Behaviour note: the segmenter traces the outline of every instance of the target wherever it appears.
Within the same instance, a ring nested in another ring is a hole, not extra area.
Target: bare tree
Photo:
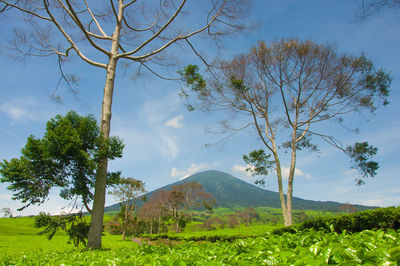
[[[10,208],[6,207],[4,208],[2,208],[0,212],[1,216],[1,217],[5,218],[9,218],[13,217],[13,214]]]
[[[356,211],[356,210],[355,206],[349,203],[345,203],[341,205],[340,205],[338,209],[340,211],[344,211],[348,214],[349,213],[355,213]]]
[[[157,223],[157,234],[160,234],[161,230],[162,223],[167,219],[168,215],[168,211],[165,206],[168,199],[169,191],[162,189],[156,191],[152,193],[150,198],[140,209],[138,213],[140,219],[149,223],[150,230],[150,234],[154,233],[153,232],[153,225]]]
[[[73,54],[90,65],[104,70],[106,75],[103,95],[100,130],[105,140],[109,138],[111,118],[111,111],[117,65],[125,60],[125,65],[137,66],[135,72],[139,74],[144,68],[159,77],[164,77],[157,71],[163,66],[172,64],[171,58],[165,57],[167,49],[174,45],[181,47],[185,46],[203,59],[196,50],[192,38],[201,34],[216,41],[227,33],[243,29],[235,23],[237,18],[244,15],[247,7],[247,0],[212,0],[204,1],[174,0],[145,1],[129,0],[92,1],[86,0],[77,1],[65,0],[0,0],[0,10],[2,16],[9,15],[24,22],[23,28],[15,28],[14,40],[11,40],[7,49],[13,48],[12,52],[23,57],[30,56],[55,56],[58,60],[62,79],[70,84],[76,81],[76,77],[64,74],[62,67]],[[105,157],[99,164],[96,178],[93,208],[88,243],[88,249],[100,248],[106,190],[106,180],[108,161]]]
[[[253,219],[259,219],[259,215],[255,209],[251,207],[247,207],[246,209],[241,211],[237,211],[236,214],[237,216],[243,219],[247,227],[248,226],[251,224],[251,223]]]
[[[181,229],[180,223],[185,221],[186,217],[186,211],[191,208],[200,207],[202,203],[208,208],[213,202],[213,198],[210,193],[205,192],[202,185],[197,182],[184,182],[186,183],[179,184],[172,187],[168,194],[164,205],[168,210],[172,219],[175,223],[175,229],[178,233]]]
[[[208,110],[228,110],[229,118],[223,122],[225,132],[235,132],[253,126],[264,147],[271,153],[267,155],[263,150],[255,151],[244,157],[245,161],[252,165],[247,169],[254,174],[267,175],[269,167],[276,171],[282,211],[285,225],[292,225],[292,204],[293,184],[295,173],[297,151],[308,148],[313,150],[317,148],[311,141],[311,137],[319,137],[348,154],[354,162],[354,168],[360,170],[362,176],[356,180],[359,185],[364,177],[374,177],[379,164],[368,160],[377,152],[376,148],[369,146],[367,142],[345,148],[336,138],[316,125],[329,121],[342,122],[344,117],[348,114],[365,110],[373,112],[382,104],[387,104],[391,77],[382,70],[376,70],[371,62],[363,55],[356,57],[337,54],[335,46],[329,45],[320,45],[310,41],[301,41],[291,39],[272,42],[269,46],[262,41],[248,53],[220,63],[219,70],[209,81],[207,85],[204,79],[197,73],[198,67],[191,65],[181,72],[182,78],[202,102],[202,107]],[[288,178],[286,198],[284,193],[281,161],[282,151],[290,155],[290,169]],[[237,128],[231,126],[229,120],[234,114],[246,117],[244,125]],[[286,137],[287,141],[280,143]]]
[[[386,8],[396,8],[400,7],[400,0],[362,0],[361,2],[360,11],[358,15],[356,16],[363,20],[370,16],[371,16],[380,11],[381,9]]]

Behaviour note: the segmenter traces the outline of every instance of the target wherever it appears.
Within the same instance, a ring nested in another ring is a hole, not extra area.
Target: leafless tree
[[[168,217],[168,211],[165,206],[168,199],[169,191],[162,189],[156,191],[152,194],[150,198],[140,209],[138,213],[140,219],[149,223],[150,230],[150,234],[154,233],[153,232],[153,224],[156,223],[157,225],[157,234],[160,234],[162,222]]]
[[[161,0],[157,1],[117,0],[104,1],[84,0],[77,1],[65,0],[0,0],[0,11],[2,16],[8,15],[15,18],[20,18],[24,23],[22,27],[14,29],[14,37],[6,48],[14,53],[23,57],[30,56],[55,56],[59,63],[62,78],[69,84],[76,81],[76,77],[64,74],[61,67],[74,55],[88,64],[105,70],[105,74],[101,118],[101,132],[106,141],[109,137],[114,87],[117,66],[122,62],[136,68],[133,73],[140,73],[144,68],[158,77],[163,77],[158,71],[162,66],[174,64],[170,57],[166,57],[166,52],[172,46],[181,47],[185,46],[204,61],[204,59],[196,49],[196,45],[193,39],[198,35],[197,40],[206,38],[217,41],[226,34],[243,29],[236,22],[238,18],[245,16],[248,3],[244,0],[210,0],[204,1],[182,0]],[[93,208],[88,243],[88,249],[100,248],[106,190],[106,178],[108,163],[108,159],[103,159],[99,164],[96,178]]]
[[[268,159],[270,155],[266,155],[263,150],[250,153],[250,157],[243,156],[254,163],[248,170],[257,174],[267,174],[267,168],[273,168],[276,173],[285,226],[292,224],[292,200],[297,151],[308,148],[315,151],[316,147],[311,141],[311,137],[319,137],[347,153],[355,162],[355,168],[360,168],[363,177],[374,176],[379,164],[366,160],[376,153],[376,149],[369,146],[367,142],[346,149],[335,137],[328,132],[318,131],[322,128],[314,126],[326,121],[335,121],[341,123],[345,115],[365,109],[373,112],[378,106],[387,104],[391,77],[382,70],[376,70],[371,62],[363,55],[356,57],[338,54],[335,47],[331,45],[320,45],[310,41],[301,41],[294,39],[273,41],[269,46],[264,42],[259,42],[258,46],[252,48],[248,54],[240,55],[229,61],[224,61],[220,63],[218,72],[206,83],[194,66],[188,66],[182,73],[182,78],[201,101],[201,107],[207,110],[228,111],[228,118],[222,124],[225,132],[237,132],[245,128],[253,127],[264,146],[272,155],[272,160]],[[290,168],[287,186],[287,196],[284,196],[281,157],[283,152],[290,154]],[[244,118],[244,126],[232,127],[229,120],[239,114]],[[285,137],[287,141],[280,143]]]
[[[0,212],[1,216],[1,217],[6,218],[14,217],[13,216],[13,214],[10,208],[6,207],[4,208],[2,208]]]
[[[175,228],[176,232],[180,232],[182,227],[178,224],[186,219],[186,211],[192,208],[200,207],[202,203],[206,206],[209,206],[213,204],[213,198],[210,194],[205,191],[202,185],[197,182],[186,182],[173,186],[168,193],[165,203],[165,207],[169,212],[172,219],[175,223]]]
[[[357,13],[357,17],[363,20],[380,11],[381,9],[386,8],[399,8],[400,6],[400,0],[362,0],[361,2],[359,15]]]

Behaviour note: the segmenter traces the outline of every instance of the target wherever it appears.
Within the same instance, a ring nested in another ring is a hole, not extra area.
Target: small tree
[[[136,207],[136,200],[140,199],[146,191],[144,188],[145,184],[142,181],[131,178],[121,178],[119,184],[116,185],[113,190],[109,192],[112,196],[120,202],[121,208],[119,216],[122,218],[121,228],[122,234],[122,240],[125,240],[126,233],[127,229],[131,224],[135,222],[135,217],[133,213]]]
[[[0,212],[1,216],[4,218],[10,218],[14,215],[13,214],[10,208],[6,207],[4,208],[2,208]]]
[[[285,225],[292,225],[292,209],[293,187],[298,151],[306,149],[317,150],[317,146],[311,142],[313,137],[319,137],[348,154],[363,175],[355,180],[360,184],[359,180],[375,176],[378,164],[368,160],[377,150],[366,142],[353,145],[346,148],[331,134],[315,126],[324,122],[342,122],[348,113],[359,113],[364,110],[374,112],[379,106],[388,104],[389,89],[392,77],[381,69],[375,69],[373,63],[363,55],[357,56],[339,55],[333,45],[322,45],[309,41],[301,41],[294,39],[283,40],[273,42],[269,45],[262,41],[247,54],[238,56],[229,61],[221,61],[217,70],[207,83],[199,74],[196,66],[190,65],[180,72],[182,79],[202,103],[202,107],[208,110],[226,110],[230,117],[222,122],[225,132],[236,132],[252,126],[266,149],[272,155],[267,155],[262,151],[254,152],[244,159],[252,164],[248,169],[256,175],[266,176],[270,167],[274,169],[276,174],[281,205]],[[290,163],[286,197],[284,193],[281,159],[284,152],[290,154]],[[246,118],[243,126],[232,127],[229,122],[229,118],[236,117],[232,113]],[[185,91],[182,95],[188,96],[191,91]]]
[[[238,217],[236,213],[234,214],[232,214],[226,215],[227,219],[227,224],[228,228],[234,228],[240,225],[239,217]]]
[[[345,204],[340,205],[338,209],[340,211],[344,211],[348,214],[349,213],[355,213],[356,211],[356,210],[355,206],[349,203],[345,203]]]
[[[149,233],[152,234],[154,233],[154,225],[156,225],[157,230],[157,234],[160,234],[162,228],[164,223],[168,216],[168,212],[164,206],[164,202],[166,199],[166,193],[169,193],[164,190],[159,190],[152,194],[152,195],[148,201],[139,209],[138,213],[138,217],[143,221],[147,222],[149,229]]]
[[[212,197],[209,193],[205,192],[202,185],[197,182],[185,182],[185,183],[173,186],[170,191],[167,198],[165,205],[169,211],[173,220],[175,223],[175,228],[176,232],[180,231],[186,223],[187,218],[185,215],[187,210],[190,208],[200,207],[202,203],[209,209],[213,201]]]
[[[249,226],[251,223],[253,219],[259,219],[259,215],[255,209],[251,207],[247,207],[245,210],[237,212],[237,216],[244,220],[246,226]]]
[[[60,197],[67,200],[71,200],[79,197],[87,211],[91,212],[89,204],[94,198],[93,192],[97,167],[99,162],[104,158],[113,159],[122,157],[123,144],[121,140],[115,137],[105,140],[100,133],[96,120],[92,115],[82,116],[71,110],[64,116],[58,115],[47,122],[46,131],[43,138],[37,138],[32,135],[28,137],[26,145],[21,151],[22,155],[19,159],[15,158],[9,161],[5,160],[0,163],[1,182],[11,183],[7,188],[14,192],[13,199],[27,204],[17,210],[21,210],[31,205],[40,204],[44,202],[48,196],[51,189],[57,187],[61,188]],[[108,173],[107,185],[111,185],[119,181],[119,172]]]

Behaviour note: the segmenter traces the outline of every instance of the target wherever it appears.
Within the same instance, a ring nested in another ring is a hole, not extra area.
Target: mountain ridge
[[[260,188],[224,172],[216,170],[208,170],[194,174],[183,179],[150,192],[145,195],[150,198],[153,193],[164,188],[168,190],[173,186],[187,182],[197,182],[203,185],[204,190],[213,195],[217,203],[217,207],[223,207],[231,209],[239,207],[259,207],[261,206],[277,208],[281,208],[279,194],[280,193]],[[320,201],[308,200],[296,197],[293,197],[293,210],[311,210],[332,211],[330,212],[338,211],[342,203],[331,201]],[[120,206],[118,203],[105,208],[106,213],[107,212],[119,210]],[[358,210],[363,210],[377,208],[372,206],[352,205]]]

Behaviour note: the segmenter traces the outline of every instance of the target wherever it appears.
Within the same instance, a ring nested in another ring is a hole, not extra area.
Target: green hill
[[[203,185],[205,191],[213,195],[217,203],[217,207],[223,207],[231,209],[239,207],[257,207],[264,206],[276,208],[280,208],[279,193],[260,188],[239,179],[229,174],[220,171],[210,170],[194,174],[182,180],[160,188],[161,189],[169,189],[175,185],[187,182],[197,182]],[[334,212],[338,210],[342,203],[327,201],[314,201],[293,197],[293,209],[302,210],[318,210]],[[106,212],[116,211],[120,208],[119,203],[105,208]],[[372,209],[373,207],[358,205],[353,206],[358,210]],[[148,198],[157,190],[147,193]]]

